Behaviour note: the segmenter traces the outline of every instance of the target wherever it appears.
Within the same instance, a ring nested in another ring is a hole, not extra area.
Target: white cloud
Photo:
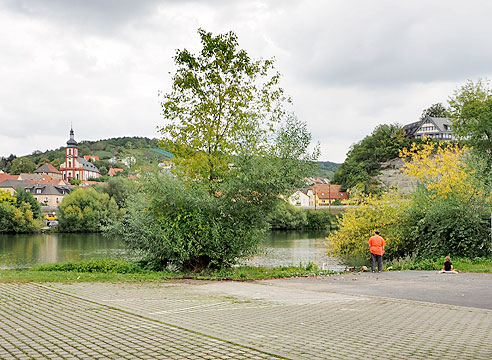
[[[232,30],[238,35],[240,44],[252,57],[277,58],[277,67],[283,75],[283,87],[293,97],[295,112],[307,123],[315,141],[321,142],[321,159],[342,162],[350,145],[360,140],[381,123],[407,123],[417,120],[423,109],[436,102],[446,102],[447,97],[469,78],[491,77],[492,49],[488,47],[490,3],[482,1],[415,1],[406,3],[390,1],[233,1],[156,1],[90,0],[82,2],[55,0],[0,0],[0,124],[0,156],[28,154],[35,150],[53,149],[64,145],[72,122],[77,140],[92,140],[121,136],[159,136],[155,129],[162,124],[157,90],[169,91],[173,69],[172,58],[177,48],[199,49],[198,27],[217,33]]]

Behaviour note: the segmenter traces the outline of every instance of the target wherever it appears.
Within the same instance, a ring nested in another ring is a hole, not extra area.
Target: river
[[[107,258],[116,259],[131,259],[132,255],[127,250],[123,242],[115,238],[108,239],[99,234],[66,234],[55,233],[51,234],[42,234],[0,235],[0,269],[17,268],[24,268],[40,264]],[[274,266],[305,265],[311,262],[321,267],[324,263],[327,269],[338,270],[345,268],[334,258],[326,256],[325,241],[326,232],[305,232],[289,231],[287,232],[272,232],[268,238],[261,244],[259,254],[253,258],[245,260],[244,264],[272,267]]]

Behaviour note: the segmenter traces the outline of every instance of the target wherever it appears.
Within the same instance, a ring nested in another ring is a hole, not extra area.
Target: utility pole
[[[329,187],[329,194],[328,199],[329,197],[328,201],[329,199],[329,212],[331,215],[331,200],[332,202],[331,197],[331,182],[328,183]]]

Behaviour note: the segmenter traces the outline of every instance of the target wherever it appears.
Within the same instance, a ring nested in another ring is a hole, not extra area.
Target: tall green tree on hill
[[[278,203],[278,196],[294,188],[316,158],[316,154],[308,154],[308,148],[311,138],[305,124],[292,115],[287,115],[283,105],[288,101],[278,84],[280,75],[275,71],[272,60],[252,60],[244,50],[239,49],[236,35],[232,32],[216,35],[199,29],[202,48],[197,55],[185,50],[178,50],[175,59],[177,70],[173,78],[172,92],[161,93],[163,114],[167,124],[160,130],[164,136],[163,145],[175,154],[175,176],[162,175],[146,176],[140,183],[140,192],[129,205],[125,221],[114,228],[132,248],[144,252],[155,267],[160,268],[170,263],[182,268],[198,270],[233,265],[239,258],[253,254],[267,227],[267,216]]]
[[[408,146],[413,141],[405,137],[405,133],[401,126],[396,124],[388,125],[384,124],[376,127],[371,134],[352,146],[348,153],[345,162],[338,167],[333,179],[333,183],[340,184],[345,189],[351,189],[356,188],[365,193],[375,193],[379,192],[378,182],[373,178],[379,171],[381,163],[398,157],[400,149]]]
[[[32,173],[36,168],[36,167],[35,163],[28,158],[26,157],[19,157],[21,158],[16,158],[12,161],[10,171],[10,173],[14,175],[18,175],[22,173]]]
[[[453,121],[453,131],[456,136],[464,140],[469,146],[473,147],[475,153],[485,159],[489,167],[492,166],[492,90],[488,86],[488,81],[479,79],[476,83],[469,81],[459,89],[455,91],[454,95],[449,99],[450,109],[450,117]]]
[[[441,103],[435,103],[428,108],[424,110],[423,111],[421,115],[420,120],[424,120],[427,116],[439,118],[446,118],[448,115],[448,111],[445,106]]]

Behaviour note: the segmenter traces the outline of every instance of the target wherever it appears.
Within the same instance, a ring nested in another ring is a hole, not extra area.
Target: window
[[[36,194],[41,194],[41,189],[36,189]]]

